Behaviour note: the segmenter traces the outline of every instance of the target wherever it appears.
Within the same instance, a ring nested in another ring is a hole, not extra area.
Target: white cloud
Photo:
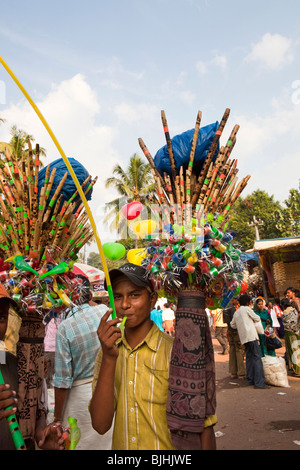
[[[189,90],[185,90],[185,91],[180,92],[180,97],[183,102],[189,105],[191,105],[195,103],[196,99],[196,95],[190,91]]]
[[[207,73],[208,69],[208,68],[207,64],[203,61],[197,61],[196,65],[196,69],[200,75],[203,75]]]
[[[132,104],[126,102],[122,102],[115,107],[114,111],[119,120],[131,125],[132,124],[139,122],[142,120],[146,120],[148,122],[151,120],[156,119],[159,111],[157,106],[148,104],[146,103]]]
[[[217,54],[212,60],[211,63],[223,70],[225,70],[227,66],[227,59],[225,55],[221,55]]]
[[[81,162],[93,177],[98,176],[99,178],[94,188],[94,203],[99,206],[110,197],[110,192],[104,189],[104,182],[119,158],[114,148],[115,140],[118,134],[117,129],[106,125],[97,124],[101,107],[96,94],[82,75],[78,74],[70,79],[54,85],[48,95],[38,102],[36,104],[54,134],[67,157],[72,157]],[[12,125],[16,124],[18,128],[23,130],[32,135],[37,143],[47,151],[47,158],[42,160],[45,165],[61,157],[59,152],[40,120],[30,105],[26,101],[1,110],[1,117],[6,118],[6,123],[0,126],[0,141],[8,141],[11,137],[9,131]]]
[[[290,189],[299,187],[300,164],[300,148],[298,138],[300,131],[300,105],[293,105],[292,101],[287,101],[286,96],[281,99],[273,99],[271,112],[265,116],[235,115],[233,121],[241,126],[237,135],[237,142],[233,154],[233,158],[238,158],[239,178],[251,173],[250,183],[247,187],[248,193],[258,188],[263,189],[271,195],[275,193],[275,198],[283,202],[288,196]]]
[[[200,75],[203,75],[209,72],[210,70],[211,69],[216,67],[222,70],[223,71],[225,71],[227,67],[227,57],[216,52],[215,52],[213,57],[210,60],[206,61],[202,61],[200,60],[196,62],[196,69]]]
[[[278,69],[287,64],[293,62],[294,58],[292,50],[292,40],[279,34],[266,33],[259,42],[253,45],[250,54],[246,57],[246,61],[250,61],[259,62],[267,68],[274,70]]]

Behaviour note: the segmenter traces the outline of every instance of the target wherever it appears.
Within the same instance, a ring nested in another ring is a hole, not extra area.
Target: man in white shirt
[[[246,294],[242,294],[239,298],[240,307],[234,314],[230,324],[232,328],[237,329],[241,343],[245,345],[246,361],[246,376],[249,385],[254,385],[254,388],[259,389],[271,388],[265,384],[265,378],[258,340],[258,335],[255,324],[261,321],[259,316],[253,312],[249,305],[251,298]]]

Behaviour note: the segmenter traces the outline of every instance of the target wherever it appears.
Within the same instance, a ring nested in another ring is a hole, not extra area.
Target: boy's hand
[[[16,407],[17,401],[16,396],[16,392],[12,390],[10,390],[10,386],[7,384],[3,385],[0,385],[0,420],[8,417],[16,413],[17,409]],[[7,410],[5,409],[10,406],[14,407],[11,409]]]
[[[111,315],[113,310],[110,307],[101,320],[97,332],[102,348],[103,352],[103,356],[108,356],[116,358],[119,353],[118,348],[115,343],[117,339],[122,337],[121,330],[116,326],[123,320],[118,318],[107,321],[110,315]]]

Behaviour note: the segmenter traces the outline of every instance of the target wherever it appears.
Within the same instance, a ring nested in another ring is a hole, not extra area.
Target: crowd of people
[[[208,312],[212,319],[211,325],[215,337],[222,348],[222,354],[229,354],[229,373],[231,378],[246,379],[249,385],[254,385],[255,388],[269,388],[265,383],[262,359],[267,356],[276,357],[276,348],[285,347],[285,358],[287,371],[296,377],[300,377],[300,333],[299,329],[300,301],[300,292],[292,286],[285,290],[283,299],[276,299],[267,302],[263,297],[252,298],[246,294],[242,295],[238,298],[233,298],[225,310],[218,309]],[[276,338],[276,343],[272,338]]]
[[[35,406],[45,411],[39,414],[34,435],[25,438],[29,449],[66,449],[65,429],[68,416],[75,416],[82,434],[78,444],[78,450],[105,449],[133,450],[148,449],[174,450],[166,415],[170,359],[176,326],[175,318],[176,306],[159,299],[150,282],[144,279],[143,267],[128,264],[110,272],[114,295],[117,318],[112,318],[112,309],[104,303],[98,304],[92,300],[88,279],[83,280],[85,289],[81,305],[70,309],[65,316],[47,324],[44,342],[46,370],[44,388],[45,394]],[[255,388],[266,388],[262,357],[276,355],[276,351],[267,340],[268,335],[284,340],[286,351],[286,367],[296,376],[300,378],[299,325],[300,300],[298,291],[291,287],[286,290],[284,299],[267,302],[261,297],[253,299],[246,293],[234,298],[225,309],[206,310],[209,326],[222,348],[222,354],[229,354],[229,373],[232,378],[244,379]],[[0,449],[14,449],[6,418],[13,412],[20,415],[16,346],[18,335],[7,334],[8,329],[17,333],[20,323],[10,309],[12,301],[5,289],[0,296],[0,341],[5,344],[7,364],[0,364],[0,368],[5,379],[5,384],[0,386]],[[199,449],[216,449],[213,427],[217,419],[215,415],[204,416],[204,427],[199,435]],[[47,391],[54,387],[55,397],[54,417],[47,421]],[[125,334],[119,326],[126,315]]]
[[[161,307],[161,302],[158,301],[153,309],[150,313],[150,317],[152,321],[154,321],[161,331],[163,331],[174,338],[175,332],[175,319],[176,305],[168,302],[163,302]]]

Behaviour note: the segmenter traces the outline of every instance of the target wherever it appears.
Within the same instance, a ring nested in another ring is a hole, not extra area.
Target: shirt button
[[[134,383],[131,381],[129,381],[129,385],[132,385]]]
[[[134,442],[136,438],[134,437],[132,437],[132,442]]]
[[[130,411],[133,412],[134,412],[134,408],[130,408]]]
[[[129,356],[130,358],[134,356],[133,355],[132,352]]]

